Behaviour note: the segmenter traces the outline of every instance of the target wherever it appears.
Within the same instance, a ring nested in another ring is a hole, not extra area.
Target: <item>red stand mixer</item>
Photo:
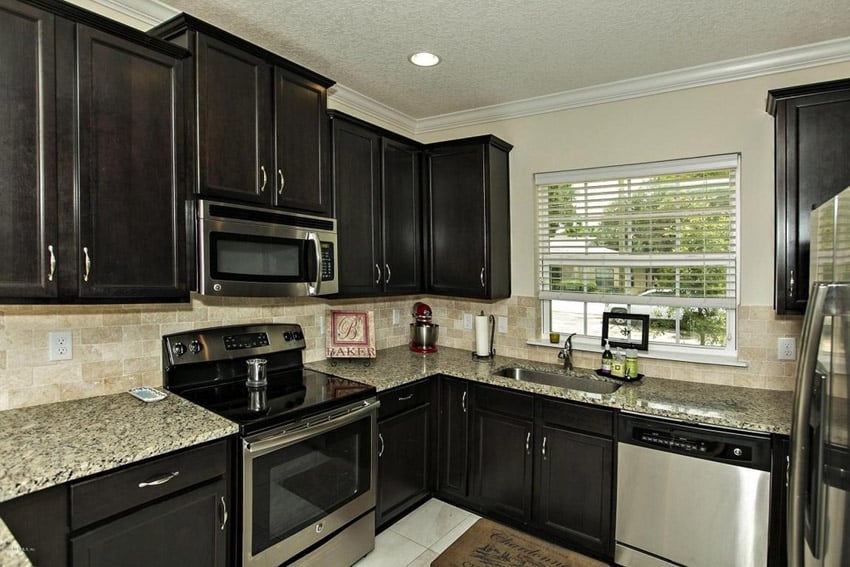
[[[439,332],[439,325],[432,323],[432,311],[430,306],[421,302],[417,302],[413,305],[412,316],[416,322],[410,324],[410,340],[409,347],[411,351],[424,354],[437,352],[436,344]]]

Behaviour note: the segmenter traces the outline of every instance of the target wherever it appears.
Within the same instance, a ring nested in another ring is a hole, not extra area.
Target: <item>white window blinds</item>
[[[536,174],[537,200],[538,289],[540,298],[636,304],[660,304],[687,307],[712,307],[732,309],[736,308],[737,262],[737,187],[739,156],[735,154],[661,162]]]

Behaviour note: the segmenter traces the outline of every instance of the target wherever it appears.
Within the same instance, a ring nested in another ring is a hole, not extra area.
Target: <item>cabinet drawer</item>
[[[543,424],[554,425],[611,437],[614,430],[614,411],[606,409],[591,407],[578,404],[550,399],[540,399],[538,413]]]
[[[214,478],[225,475],[227,467],[227,442],[223,440],[204,446],[183,450],[88,479],[70,483],[71,530],[77,529],[146,503]]]
[[[431,379],[424,379],[413,383],[401,386],[379,393],[378,398],[381,404],[378,411],[378,419],[380,420],[391,416],[409,409],[431,401]]]
[[[487,386],[476,384],[474,388],[474,399],[475,409],[494,412],[515,417],[531,419],[533,415],[533,395],[504,388]]]

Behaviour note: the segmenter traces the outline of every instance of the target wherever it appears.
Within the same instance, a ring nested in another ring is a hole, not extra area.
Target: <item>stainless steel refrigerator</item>
[[[813,211],[810,224],[811,244],[810,279],[813,283],[804,320],[794,402],[789,469],[788,516],[788,549],[790,566],[850,567],[850,454],[848,450],[848,417],[850,410],[848,399],[848,369],[850,365],[850,187],[831,200]]]

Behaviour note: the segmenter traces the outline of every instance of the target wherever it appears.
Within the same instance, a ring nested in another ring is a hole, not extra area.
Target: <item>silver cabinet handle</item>
[[[380,268],[378,264],[375,265],[375,266],[377,274],[377,278],[375,282],[376,284],[380,284],[381,279],[382,277],[382,273]]]
[[[137,487],[142,488],[152,486],[156,486],[164,484],[168,482],[174,478],[179,475],[179,471],[172,471],[172,472],[164,474],[158,477],[139,483]]]
[[[398,401],[407,401],[413,398],[414,395],[412,393],[405,396],[400,397],[399,396]]]
[[[389,285],[391,278],[391,270],[388,264],[385,264],[386,278],[385,283]]]
[[[84,265],[85,263],[85,269],[83,281],[88,283],[91,270],[92,261],[87,247],[83,247],[83,250],[85,258]]]
[[[542,444],[542,456],[543,460],[547,460],[546,449],[547,440],[547,436],[544,436]]]
[[[268,180],[267,175],[265,168],[261,165],[260,169],[262,174],[262,183],[260,189],[261,192],[264,192]]]
[[[378,453],[378,457],[382,457],[385,448],[384,441],[382,436],[379,432],[378,437],[380,443],[380,447]]]
[[[530,449],[531,431],[527,432],[527,433],[525,445],[526,454],[530,454]]]
[[[279,170],[277,171],[280,183],[279,184],[278,195],[281,195],[283,192],[285,184],[285,179],[283,173],[281,169],[277,169]]]
[[[794,297],[795,293],[795,277],[794,270],[790,270],[789,287],[789,297]]]
[[[484,277],[485,273],[485,269],[486,268],[482,267],[480,273],[480,281],[482,288],[485,288],[485,282]]]
[[[49,257],[50,257],[49,262],[49,268],[48,281],[53,281],[55,272],[56,264],[56,260],[54,252],[54,249],[52,245],[48,245]]]
[[[466,389],[463,393],[462,398],[462,409],[464,413],[467,413],[467,392]]]
[[[226,502],[224,496],[220,496],[220,500],[222,515],[222,519],[220,527],[220,530],[224,530],[228,520],[228,514]]]

